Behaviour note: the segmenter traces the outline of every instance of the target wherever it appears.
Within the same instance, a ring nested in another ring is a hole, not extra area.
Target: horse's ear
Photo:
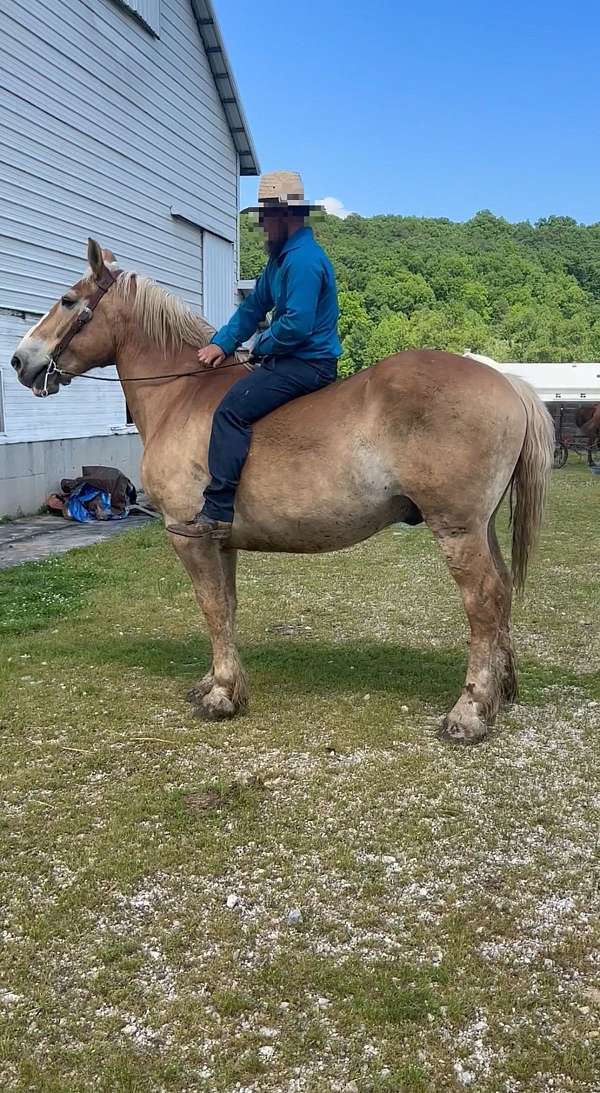
[[[103,259],[106,264],[113,264],[117,262],[116,257],[113,252],[109,249],[104,248],[102,251],[102,255]]]
[[[89,238],[87,255],[90,268],[95,279],[98,280],[105,268],[105,264],[101,247],[96,240]]]

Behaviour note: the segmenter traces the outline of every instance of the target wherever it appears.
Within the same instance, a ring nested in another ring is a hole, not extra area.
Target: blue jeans
[[[266,359],[260,366],[236,382],[228,391],[214,413],[209,448],[208,469],[212,479],[204,492],[203,511],[210,519],[229,522],[233,520],[235,494],[251,442],[251,427],[256,421],[294,398],[316,391],[334,381],[337,375],[337,363],[336,359],[313,361],[280,357]]]

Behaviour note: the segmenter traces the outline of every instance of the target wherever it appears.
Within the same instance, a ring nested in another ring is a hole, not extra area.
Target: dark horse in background
[[[600,443],[600,403],[596,403],[598,404],[585,406],[577,410],[575,417],[575,421],[577,426],[581,431],[590,441],[590,447],[595,443]]]

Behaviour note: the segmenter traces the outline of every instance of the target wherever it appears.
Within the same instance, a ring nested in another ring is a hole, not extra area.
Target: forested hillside
[[[450,349],[461,352],[467,348],[491,355],[499,360],[532,361],[600,360],[600,224],[581,226],[568,217],[552,217],[535,223],[510,223],[484,210],[467,222],[395,216],[337,218],[330,216],[314,221],[314,231],[334,263],[340,292],[340,331],[344,348],[342,372],[354,371],[400,349],[416,346]],[[243,277],[255,277],[266,261],[260,232],[243,215],[241,267]]]

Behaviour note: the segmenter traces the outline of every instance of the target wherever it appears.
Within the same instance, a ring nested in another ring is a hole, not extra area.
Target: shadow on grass
[[[254,690],[274,688],[295,694],[381,692],[438,704],[453,701],[463,685],[466,670],[467,652],[460,649],[406,647],[392,643],[351,642],[345,643],[272,641],[242,647],[242,656]],[[207,639],[183,641],[167,639],[121,638],[111,635],[110,639],[78,643],[75,657],[72,645],[55,646],[55,652],[67,656],[72,662],[81,659],[88,669],[91,663],[143,669],[151,675],[182,680],[186,685],[206,671],[211,658]],[[528,704],[541,704],[547,700],[546,688],[576,686],[592,691],[592,678],[528,661],[521,661],[519,668],[521,700]]]

